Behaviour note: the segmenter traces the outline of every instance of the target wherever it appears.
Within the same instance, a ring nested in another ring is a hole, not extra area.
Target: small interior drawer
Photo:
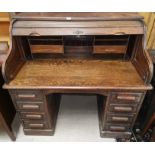
[[[35,100],[42,101],[43,99],[43,95],[41,91],[33,90],[17,90],[13,92],[14,96],[16,100],[23,100],[30,101]]]
[[[113,103],[115,104],[111,103],[109,106],[109,109],[107,109],[111,112],[124,113],[135,113],[137,110],[137,105],[133,104],[117,104]]]
[[[106,117],[107,122],[118,123],[132,123],[134,119],[134,115],[128,115],[124,114],[126,115],[116,114],[107,114],[107,119]]]
[[[63,40],[61,36],[50,36],[52,37],[46,36],[47,37],[43,36],[32,36],[34,37],[30,36],[32,37],[28,37],[28,41],[30,46],[31,52],[32,54],[41,53],[63,53],[64,51]]]
[[[127,49],[129,36],[125,35],[115,36],[110,35],[108,36],[95,36],[94,45],[94,54],[103,54],[101,53],[106,54],[125,54]]]
[[[123,92],[125,93],[112,93],[111,96],[111,101],[118,102],[122,102],[123,100],[123,103],[129,103],[140,102],[142,95],[142,93],[129,93]]]
[[[38,111],[36,112],[40,111],[44,111],[44,103],[41,101],[37,101],[33,102],[29,101],[16,101],[17,108],[20,110],[25,111],[35,111],[33,112]]]
[[[23,125],[25,129],[45,129],[49,128],[49,126],[47,122],[41,121],[23,121]]]
[[[44,120],[45,118],[45,114],[43,113],[38,113],[24,112],[20,112],[20,115],[22,119],[31,120]]]
[[[30,46],[31,50],[31,51],[33,54],[38,53],[63,53],[64,52],[63,47],[62,45],[32,45]]]
[[[109,131],[118,132],[123,132],[130,131],[131,128],[129,124],[108,124],[105,126],[105,130]]]
[[[126,50],[127,47],[123,45],[117,46],[119,45],[115,45],[111,46],[110,44],[110,46],[106,45],[95,45],[94,48],[93,52],[95,53],[93,54],[103,54],[101,53],[106,54],[111,54],[109,53],[118,54],[125,54]]]

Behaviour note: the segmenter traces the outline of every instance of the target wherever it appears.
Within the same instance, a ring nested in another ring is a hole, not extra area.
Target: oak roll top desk
[[[100,134],[103,137],[126,138],[130,137],[132,128],[141,106],[146,91],[152,89],[150,83],[153,72],[153,67],[152,62],[145,48],[146,30],[142,17],[134,13],[13,13],[10,30],[11,36],[10,50],[7,58],[3,65],[2,71],[5,82],[3,88],[8,89],[14,103],[14,105],[19,114],[24,129],[24,133],[28,135],[53,135],[61,97],[62,94],[77,94],[96,95],[99,116]]]

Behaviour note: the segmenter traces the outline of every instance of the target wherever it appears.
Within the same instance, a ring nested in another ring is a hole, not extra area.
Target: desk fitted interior
[[[146,87],[144,83],[133,65],[130,61],[112,60],[104,60],[82,59],[62,59],[57,58],[53,59],[32,60],[27,61],[22,67],[14,79],[7,85],[4,87],[11,88],[17,88],[36,87],[34,88],[41,87],[45,88],[60,87],[96,87],[105,89],[108,88],[113,88],[117,87],[126,88],[142,88]]]

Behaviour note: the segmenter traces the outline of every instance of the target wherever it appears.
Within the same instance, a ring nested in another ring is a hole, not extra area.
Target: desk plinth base
[[[106,131],[100,130],[100,136],[103,138],[115,138],[113,137],[120,138],[130,138],[131,136],[131,132],[122,132],[124,133],[120,132],[116,132]]]
[[[31,135],[35,136],[33,135],[38,136],[53,136],[55,131],[54,129],[50,129],[44,130],[46,129],[42,130],[36,130],[32,129],[34,130],[28,129],[24,129],[24,134],[27,135]]]

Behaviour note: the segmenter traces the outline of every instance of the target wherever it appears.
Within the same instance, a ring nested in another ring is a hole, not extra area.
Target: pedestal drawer
[[[17,91],[13,91],[13,94],[16,100],[25,100],[30,101],[35,100],[42,101],[43,99],[43,95],[41,91],[37,90],[15,90]]]
[[[38,112],[41,111],[39,112],[44,111],[44,103],[41,101],[32,101],[34,102],[28,101],[16,101],[17,109],[17,110],[24,111],[31,111],[36,112],[34,111]]]
[[[25,129],[48,129],[49,127],[48,123],[43,121],[23,121],[23,125]]]
[[[111,112],[124,113],[132,113],[130,112],[135,113],[137,110],[137,106],[139,105],[135,104],[136,105],[132,104],[114,104],[116,103],[112,104],[112,102],[109,106],[109,109],[107,109]]]
[[[129,103],[133,103],[133,105],[136,101],[136,103],[140,102],[141,98],[143,93],[129,93],[124,92],[120,93],[112,93],[111,96],[111,102],[118,102]]]
[[[45,118],[45,114],[43,113],[35,113],[25,112],[21,112],[20,115],[22,119],[31,120],[44,120]]]
[[[105,130],[109,131],[118,132],[124,132],[132,130],[131,129],[129,124],[108,124],[105,126]]]
[[[113,114],[107,114],[106,122],[107,120],[107,122],[116,123],[132,123],[134,119],[134,115],[127,115]]]

